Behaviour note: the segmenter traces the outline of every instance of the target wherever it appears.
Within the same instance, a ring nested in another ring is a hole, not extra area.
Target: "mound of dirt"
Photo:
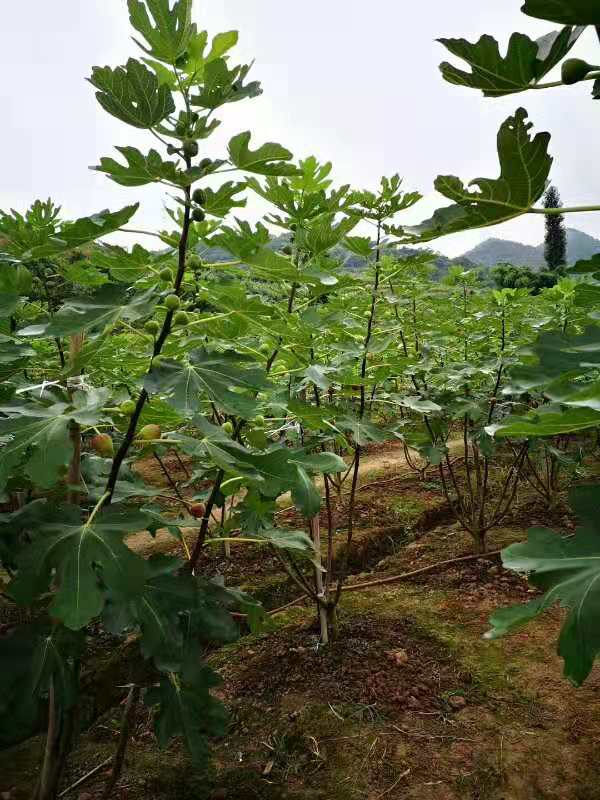
[[[226,693],[232,697],[250,696],[265,703],[278,703],[286,695],[300,692],[323,703],[360,704],[377,707],[380,712],[393,709],[396,713],[405,709],[428,711],[450,710],[454,707],[448,697],[469,693],[472,677],[458,666],[444,647],[407,620],[389,621],[370,616],[354,617],[343,625],[340,638],[326,649],[317,647],[318,635],[310,629],[304,628],[282,630],[254,644],[241,655],[234,670],[227,665],[222,671]]]

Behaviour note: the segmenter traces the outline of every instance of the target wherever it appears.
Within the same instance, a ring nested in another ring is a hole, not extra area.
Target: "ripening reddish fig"
[[[160,426],[156,424],[150,424],[145,426],[140,430],[138,434],[138,438],[144,441],[151,441],[158,440],[162,437],[162,432]]]
[[[205,516],[206,508],[203,503],[195,503],[189,507],[190,512],[193,517],[197,519],[201,519]]]
[[[108,434],[98,434],[91,439],[90,443],[92,447],[98,455],[104,458],[112,458],[114,455],[114,447],[112,439]]]

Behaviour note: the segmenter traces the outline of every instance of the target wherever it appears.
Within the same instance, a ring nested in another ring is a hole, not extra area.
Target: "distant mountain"
[[[543,243],[536,247],[508,240],[496,238],[489,238],[454,261],[458,263],[467,260],[479,266],[491,268],[501,263],[507,263],[517,266],[526,266],[536,269],[545,268],[544,251]],[[575,229],[567,229],[567,256],[569,264],[573,264],[580,260],[586,260],[600,252],[600,240]]]

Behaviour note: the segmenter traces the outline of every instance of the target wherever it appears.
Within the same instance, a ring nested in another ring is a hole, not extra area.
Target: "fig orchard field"
[[[448,203],[418,226],[406,226],[404,213],[422,199],[395,174],[366,190],[335,183],[332,165],[234,130],[222,153],[210,141],[232,103],[248,103],[263,92],[247,64],[235,63],[236,31],[210,36],[195,23],[193,0],[130,0],[121,4],[139,50],[125,65],[94,67],[88,80],[103,111],[147,135],[147,147],[120,146],[93,168],[132,192],[132,205],[68,221],[55,201],[33,200],[28,211],[0,210],[0,793],[9,798],[383,798],[596,798],[595,740],[600,733],[594,665],[599,649],[600,255],[558,272],[548,288],[493,288],[480,272],[455,266],[439,281],[429,248],[406,250],[457,232],[500,224],[524,215],[555,216],[600,211],[599,205],[564,208],[541,205],[552,176],[551,140],[519,106],[501,126],[497,142],[500,176],[470,181],[440,174],[434,185]],[[600,10],[593,0],[525,0],[524,14],[561,26],[538,40],[514,33],[504,56],[494,38],[440,40],[456,61],[440,65],[445,80],[496,97],[568,86],[600,98],[600,68],[575,57],[578,41],[588,26],[600,33]],[[171,227],[162,231],[139,230],[135,220],[145,185],[163,185]],[[270,205],[266,217],[251,224],[235,216],[253,194]],[[130,248],[112,243],[116,232],[132,236]],[[347,253],[361,260],[361,270],[345,269]],[[151,250],[138,243],[142,235],[155,239]]]

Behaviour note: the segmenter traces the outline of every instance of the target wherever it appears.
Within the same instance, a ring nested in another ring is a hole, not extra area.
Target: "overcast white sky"
[[[477,38],[484,33],[494,34],[504,46],[513,29],[538,37],[552,26],[522,16],[519,0],[483,4],[480,0],[421,0],[417,4],[399,0],[209,0],[196,0],[196,21],[211,34],[234,28],[240,30],[239,60],[255,59],[254,78],[263,81],[263,97],[229,107],[222,116],[223,132],[207,154],[218,156],[218,145],[240,130],[251,129],[257,140],[279,141],[301,157],[314,153],[320,160],[333,160],[336,181],[362,188],[374,187],[382,174],[401,173],[407,189],[419,189],[427,198],[403,221],[420,222],[441,202],[431,188],[438,173],[451,173],[467,179],[498,174],[494,137],[501,122],[522,103],[538,128],[553,132],[551,149],[556,158],[552,179],[560,189],[565,205],[600,203],[600,161],[597,156],[599,106],[589,97],[590,85],[519,95],[500,100],[484,100],[480,93],[445,84],[437,66],[447,55],[435,39],[439,36]],[[34,198],[51,196],[73,217],[142,200],[135,227],[156,228],[165,224],[162,195],[158,188],[124,189],[88,169],[117,145],[152,146],[152,138],[103,113],[86,78],[94,65],[119,65],[137,50],[132,43],[125,0],[24,0],[3,6],[0,29],[0,73],[2,77],[2,124],[0,130],[0,207],[25,208]],[[456,256],[491,235],[537,244],[542,238],[543,220],[533,217],[496,228],[448,237],[434,245],[442,252]],[[600,237],[600,214],[571,216],[568,224]],[[598,62],[597,42],[589,30],[576,55]]]

